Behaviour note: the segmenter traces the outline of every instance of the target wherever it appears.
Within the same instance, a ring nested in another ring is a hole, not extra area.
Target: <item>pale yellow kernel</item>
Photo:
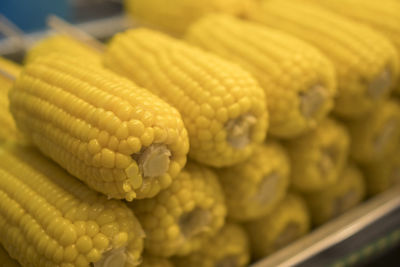
[[[64,248],[59,246],[56,251],[54,255],[53,256],[52,260],[56,263],[61,263],[63,261],[64,255]]]
[[[216,114],[216,119],[221,122],[226,122],[228,119],[228,112],[226,108],[222,108],[218,109],[218,110]]]
[[[89,142],[88,147],[88,149],[89,153],[94,154],[99,153],[101,151],[101,147],[99,141],[95,139],[93,139]]]
[[[101,251],[105,249],[109,246],[109,240],[107,236],[102,233],[99,233],[95,235],[93,239],[93,246],[99,250]]]
[[[98,140],[101,147],[106,147],[108,144],[109,136],[108,132],[104,131],[101,131],[98,137]]]
[[[89,251],[90,252],[86,254],[86,257],[89,262],[96,262],[100,260],[102,256],[102,255],[99,251],[98,249],[94,248],[93,248]]]
[[[107,145],[108,149],[113,150],[111,151],[116,151],[118,149],[119,145],[119,141],[117,137],[113,136],[112,135],[109,139],[109,141]]]
[[[164,130],[158,127],[155,127],[154,130],[154,142],[157,143],[161,143],[165,142],[165,141],[167,137],[167,132]]]
[[[107,236],[111,238],[112,237],[116,235],[119,231],[119,225],[115,222],[111,222],[113,223],[108,223],[100,227],[100,232]]]
[[[202,104],[200,108],[201,112],[201,114],[209,118],[213,118],[215,116],[215,112],[213,108],[207,103],[203,103],[205,104]]]
[[[78,236],[82,236],[86,234],[86,225],[84,221],[78,221],[74,223],[75,229]]]
[[[127,154],[132,153],[131,150],[130,146],[128,144],[127,140],[124,140],[120,141],[120,142],[118,146],[118,152],[122,153],[123,154]]]
[[[197,127],[202,129],[206,129],[210,126],[210,122],[207,118],[203,116],[198,116],[200,117],[196,118],[196,123]]]
[[[158,217],[159,218],[163,218],[163,215],[164,217],[167,213],[167,211],[165,207],[164,206],[160,206],[160,205],[156,207],[153,211],[154,216]]]
[[[136,162],[132,162],[132,164],[130,164],[128,168],[125,169],[125,172],[128,178],[133,178],[139,175],[139,169]]]
[[[97,218],[96,220],[97,222],[100,226],[115,221],[116,218],[114,213],[113,210],[104,210]]]
[[[130,192],[132,189],[131,185],[127,182],[125,182],[122,187],[123,187],[124,192]]]
[[[88,136],[89,140],[94,140],[98,138],[100,132],[98,128],[93,127],[93,128],[90,129],[89,134]]]
[[[122,232],[115,235],[112,240],[112,244],[114,248],[118,248],[126,244],[128,240],[128,234],[126,232]]]
[[[116,134],[116,137],[120,140],[122,140],[128,138],[129,134],[129,131],[128,126],[126,122],[125,122],[121,124],[117,130],[115,136]]]
[[[143,180],[142,175],[138,174],[136,175],[132,177],[131,177],[130,181],[131,185],[134,189],[137,189],[141,187],[143,183]]]
[[[138,153],[140,150],[142,146],[141,140],[139,138],[131,136],[127,139],[127,143],[129,147],[133,154],[134,153]]]
[[[91,237],[94,237],[99,231],[99,224],[98,226],[97,222],[93,221],[87,221],[86,224],[86,234]]]
[[[124,169],[128,167],[132,161],[132,159],[131,157],[117,152],[116,154],[115,152],[116,158],[115,157],[116,163],[115,161],[116,168],[120,169]]]
[[[89,263],[85,257],[86,256],[80,255],[79,254],[75,261],[75,266],[78,267],[85,267],[89,266]]]
[[[112,151],[106,148],[103,148],[101,152],[101,162],[103,167],[108,168],[113,168],[115,165],[115,153]]]
[[[127,124],[130,135],[132,135],[138,137],[139,137],[144,133],[145,127],[141,121],[137,120],[132,120],[127,123],[129,124]]]
[[[216,110],[223,106],[223,102],[221,98],[219,97],[214,96],[209,99],[209,101],[210,105]]]
[[[64,261],[69,262],[70,262],[74,261],[78,254],[78,252],[75,245],[69,245],[71,246],[67,246],[64,251]]]
[[[73,225],[69,225],[65,227],[64,226],[63,232],[59,241],[61,245],[66,246],[74,243],[77,238],[77,234]]]
[[[95,167],[101,167],[101,152],[100,152],[96,154],[95,154],[92,159],[92,165]]]
[[[210,131],[206,130],[199,130],[198,133],[198,138],[202,141],[208,141],[212,140],[213,136],[211,135]]]
[[[239,116],[240,114],[240,107],[238,103],[234,103],[233,105],[229,106],[228,111],[229,117],[231,118],[235,118]]]
[[[86,253],[90,251],[92,249],[93,245],[92,240],[89,236],[85,235],[83,236],[81,236],[77,241],[76,246],[77,250],[81,253]]]
[[[142,146],[149,146],[153,143],[154,137],[154,130],[151,128],[146,128],[145,131],[140,138]]]
[[[167,228],[169,226],[174,224],[174,219],[171,215],[167,214],[162,218],[161,217],[160,226],[163,227]]]
[[[173,240],[177,238],[180,234],[180,230],[178,226],[177,225],[173,225],[169,227],[167,231],[167,235],[168,239]]]

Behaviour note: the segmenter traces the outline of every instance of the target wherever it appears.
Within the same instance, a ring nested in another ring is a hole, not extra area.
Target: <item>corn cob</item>
[[[263,141],[266,132],[268,121],[264,92],[250,75],[239,67],[226,61],[157,32],[145,29],[135,29],[118,34],[111,40],[105,55],[104,62],[107,67],[120,74],[127,77],[161,97],[179,110],[189,134],[190,146],[189,156],[202,163],[216,167],[229,166],[245,160],[257,145]]]
[[[0,244],[0,262],[2,267],[21,267],[21,265],[15,260],[9,256],[8,252],[4,250],[4,249]]]
[[[205,167],[189,162],[185,168],[173,182],[171,186],[153,198],[135,201],[128,204],[134,211],[143,227],[146,234],[145,245],[145,249],[150,255],[164,257],[169,257],[175,255],[185,255],[193,251],[198,249],[223,226],[225,220],[226,210],[222,190],[214,173]]]
[[[109,200],[104,196],[93,191],[34,150],[35,149],[7,145],[0,150],[0,242],[10,254],[24,266],[40,267],[45,266],[88,266],[92,263],[97,267],[135,266],[140,260],[143,244],[143,231],[135,216],[124,203],[114,200]]]
[[[254,259],[259,259],[271,254],[275,251],[280,249],[304,235],[310,230],[310,220],[307,208],[305,202],[300,196],[293,193],[290,193],[274,210],[273,212],[258,219],[245,224],[245,228],[249,236],[250,241],[250,245]]]
[[[243,267],[248,265],[250,256],[248,236],[239,224],[228,223],[212,238],[200,249],[184,257],[175,257],[173,260],[175,266],[180,267],[196,266],[197,267],[227,267],[231,266],[238,267]]]
[[[289,159],[286,153],[279,143],[273,141],[269,141],[264,145],[262,145],[256,149],[250,158],[246,161],[229,168],[217,170],[220,181],[225,194],[228,211],[228,217],[233,220],[240,221],[252,220],[267,214],[285,197],[289,181],[289,174],[290,168]]]
[[[185,163],[188,146],[187,133],[178,112],[162,100],[127,80],[95,65],[88,64],[81,59],[55,54],[38,59],[27,65],[21,76],[15,81],[15,86],[10,93],[10,107],[18,126],[44,154],[53,159],[70,173],[86,183],[92,188],[113,198],[123,198],[127,199],[152,197],[162,189],[168,187]]]
[[[305,40],[314,45],[323,52],[333,63],[337,70],[338,86],[338,96],[336,100],[335,111],[338,115],[348,118],[358,117],[372,110],[380,101],[388,96],[399,74],[399,65],[397,53],[393,45],[382,35],[363,25],[324,9],[306,1],[290,0],[283,1],[277,0],[263,0],[259,7],[250,12],[249,16],[253,20],[272,27],[285,31]]]
[[[143,267],[174,267],[171,262],[166,258],[162,258],[154,257],[147,255],[145,255],[144,254],[142,263],[138,266]]]
[[[344,127],[337,122],[331,119],[325,119],[314,131],[295,139],[291,140],[286,143],[286,147],[291,161],[291,178],[292,186],[301,192],[309,192],[321,190],[328,187],[336,182],[341,171],[347,159],[350,142],[349,135]]]
[[[205,0],[201,1],[191,0],[173,0],[166,2],[162,0],[124,0],[124,7],[127,14],[134,20],[142,24],[176,35],[181,35],[186,31],[187,27],[198,19],[207,14],[216,12],[221,13],[225,13],[235,15],[239,15],[243,14],[248,6],[250,1],[236,0]]]
[[[189,42],[237,63],[251,73],[258,81],[265,92],[268,102],[268,109],[270,116],[270,133],[280,138],[292,138],[316,126],[327,114],[333,107],[333,98],[336,92],[336,80],[335,73],[332,63],[318,51],[309,45],[284,33],[248,22],[244,22],[226,15],[209,15],[201,19],[190,27],[185,38]]]
[[[400,137],[400,107],[398,103],[393,100],[388,100],[383,103],[375,110],[366,116],[356,120],[347,121],[347,126],[352,140],[350,148],[350,154],[358,163],[369,163],[385,159],[395,152],[398,146]]]
[[[400,152],[397,146],[396,153],[390,157],[386,157],[379,161],[364,165],[363,167],[368,196],[372,196],[378,194],[384,191],[397,184],[400,184]]]
[[[365,185],[364,178],[360,170],[354,165],[350,164],[345,167],[339,177],[337,183],[324,190],[304,195],[304,197],[310,212],[312,223],[317,226],[322,224],[338,216],[355,206],[362,201],[365,195]]]
[[[90,47],[68,36],[64,35],[55,35],[43,39],[36,44],[29,50],[24,59],[25,63],[29,63],[33,61],[38,58],[45,56],[52,53],[63,54],[79,58],[79,59],[93,63],[101,64],[101,54],[96,51]]]
[[[0,57],[0,111],[0,141],[10,140],[14,141],[21,140],[21,136],[17,129],[13,118],[9,110],[9,106],[8,93],[12,86],[12,77],[4,76],[8,74],[14,77],[19,75],[20,71],[20,67],[12,62]]]
[[[308,0],[327,8],[349,18],[353,19],[359,22],[364,23],[379,31],[393,43],[397,49],[398,52],[400,51],[400,1],[396,0],[384,0],[382,1],[370,0]],[[400,94],[400,83],[397,83],[396,92]],[[400,58],[400,53],[398,53],[399,56]]]

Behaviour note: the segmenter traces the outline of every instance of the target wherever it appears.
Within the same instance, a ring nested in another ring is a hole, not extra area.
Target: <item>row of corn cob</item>
[[[316,178],[321,180],[321,174],[324,175],[327,173],[331,174],[332,173],[334,174],[329,176],[335,177],[336,178],[331,178],[331,180],[340,180],[337,178],[341,175],[338,174],[340,168],[343,164],[343,159],[345,156],[346,152],[342,152],[342,151],[346,151],[346,142],[348,146],[348,141],[346,141],[346,137],[342,138],[341,139],[340,134],[338,135],[343,142],[339,142],[340,145],[337,148],[335,145],[332,147],[329,146],[332,139],[327,139],[323,137],[319,137],[318,130],[318,129],[317,129],[307,134],[314,137],[308,137],[310,143],[316,142],[316,148],[313,153],[312,151],[310,154],[315,154],[307,158],[306,156],[305,164],[299,164],[297,165],[300,165],[300,174],[305,173],[310,170],[308,169],[311,168],[315,168],[314,174],[311,178]],[[285,179],[280,176],[285,177],[285,171],[286,170],[282,169],[283,173],[267,173],[270,171],[267,167],[266,173],[266,177],[264,177],[258,178],[258,185],[256,181],[256,186],[249,181],[245,181],[245,182],[249,182],[250,186],[252,186],[256,189],[260,189],[261,192],[257,192],[253,193],[254,195],[252,200],[250,197],[250,203],[254,203],[254,201],[259,201],[260,199],[264,202],[265,195],[269,195],[268,194],[264,194],[266,189],[267,193],[271,188],[277,188],[277,190],[272,190],[275,192],[279,192],[279,190],[286,190],[284,189],[279,189],[281,188],[285,188]],[[150,50],[150,43],[157,43],[157,45],[163,44],[165,38],[163,35],[159,40],[157,34],[155,34],[151,32],[143,32],[145,33],[141,33],[146,37],[141,37],[144,39],[143,40],[139,38],[138,43],[137,49],[142,48],[143,46],[147,49],[143,50],[139,50],[141,51],[140,55],[136,55],[139,57],[135,59],[140,61],[141,56],[146,53],[143,53],[148,49],[154,53],[155,53],[156,50]],[[181,212],[179,217],[179,214],[175,219],[180,218],[178,219],[182,219],[190,225],[193,223],[195,224],[190,227],[189,227],[192,231],[193,229],[191,228],[197,228],[198,226],[197,224],[208,220],[203,218],[208,216],[209,215],[204,215],[203,211],[198,212],[198,210],[194,209],[194,212],[190,211],[188,216],[187,217],[185,213],[183,217]],[[308,139],[304,136],[303,136],[298,139],[289,140],[288,143],[289,143],[288,148],[289,146],[289,154],[291,155],[292,161],[292,166],[297,161],[298,157],[294,156],[293,158],[291,151],[292,151],[291,146],[296,147],[292,150],[294,151],[294,155],[296,155],[296,149],[301,152],[302,148],[302,143],[305,142],[303,139],[307,140]],[[55,56],[53,57],[49,57],[48,61],[43,60],[42,62],[44,67],[38,68],[42,70],[36,72],[32,70],[32,73],[28,73],[27,76],[25,77],[29,77],[28,75],[32,75],[39,74],[36,78],[40,77],[40,74],[45,73],[45,72],[39,72],[41,71],[46,71],[46,66],[46,64],[50,64],[47,67],[49,69],[53,69],[51,68],[57,69],[57,67],[55,66],[62,66],[62,64],[59,65],[51,65],[51,61],[57,59],[62,62],[65,59],[62,57]],[[159,64],[160,62],[163,63],[163,61],[158,62],[158,61],[151,60],[150,56],[147,60],[146,57],[143,61],[143,64],[148,64],[149,68],[147,76],[144,77],[149,77],[155,73],[160,73],[155,70],[157,70],[150,69],[155,66],[152,64]],[[167,48],[167,52],[164,53],[166,54],[161,53],[153,58],[155,58],[155,59],[159,58],[168,62],[168,53],[172,53],[173,56],[174,54],[175,48],[172,44],[169,48],[168,46],[164,44]],[[155,214],[159,212],[160,213],[158,216],[162,217],[166,214],[164,214],[166,208],[163,209],[163,205],[159,206],[162,207],[156,209],[157,205],[158,204],[145,204],[150,206],[149,211],[151,211],[146,213],[150,213],[154,212]],[[156,153],[155,161],[157,166],[161,166],[159,164],[163,165],[162,163],[165,161],[161,155],[160,157],[157,152],[161,152],[161,154],[163,154],[162,152],[166,152],[161,149],[156,149]],[[160,226],[162,227],[158,226],[154,226],[158,229],[157,230],[161,229],[160,231],[156,231],[155,237],[164,240],[166,231],[163,234],[163,229],[164,225]],[[145,84],[145,82],[148,82],[152,80],[143,78],[143,84],[139,84],[146,87],[150,87],[152,91],[158,89],[155,85],[154,90],[151,84]],[[315,102],[314,97],[320,98],[320,89],[316,89],[316,97],[312,92],[310,97],[309,98],[311,102]],[[142,200],[145,202],[151,203],[155,203],[159,202],[163,203],[163,200],[158,201],[156,200],[160,197],[157,195],[156,197],[148,200]],[[166,100],[171,103],[172,102],[174,106],[178,105],[174,103],[175,99],[173,98],[177,96],[171,96],[169,99],[168,96],[161,96]],[[244,168],[238,168],[236,172],[239,173],[239,170],[243,170],[242,169],[246,170],[246,165],[247,161],[243,163],[243,159],[250,157],[248,155],[247,157],[242,157],[245,158],[240,160],[244,166]],[[324,129],[327,131],[329,131],[325,129],[329,128],[329,123],[328,122],[324,122],[319,125],[321,125],[325,126],[320,128],[319,129]],[[255,123],[247,120],[240,120],[240,124],[242,125],[248,123],[253,124]],[[171,225],[173,226],[173,224],[167,224],[172,220],[168,219],[165,219],[165,227],[169,227]],[[172,182],[171,189],[176,187],[177,188],[175,193],[178,195],[179,190],[179,186],[174,186],[174,182]],[[117,71],[120,72],[119,69],[123,68],[122,65],[115,63],[115,69],[118,69]],[[154,225],[154,218],[152,223],[152,219],[147,219],[150,220],[146,223],[146,227],[148,225]],[[288,226],[288,232],[295,232],[299,230],[290,230],[296,227],[291,226]],[[164,193],[169,191],[169,189],[166,189],[168,190],[160,194],[159,195],[164,195],[164,200],[168,198],[167,193]],[[143,170],[147,169],[142,166],[140,169],[140,160],[134,158],[135,161],[136,159],[139,163],[139,167],[138,167],[143,173]],[[226,193],[227,199],[228,209],[229,211],[229,200],[230,202],[229,192]],[[192,130],[188,129],[189,134],[189,138],[190,142],[193,138],[192,136],[191,138],[190,132],[194,133],[196,130],[190,131]],[[310,184],[312,188],[314,186],[312,182],[311,183],[306,182],[302,183],[300,181],[299,185],[305,184],[307,185]],[[307,94],[302,94],[300,99],[306,99],[308,98]],[[354,130],[355,134],[362,134],[365,132],[357,130]],[[303,156],[305,151],[307,150],[307,147],[303,148],[303,153],[297,154],[298,155]],[[351,201],[347,201],[343,200],[338,202],[340,202],[346,203],[342,206],[346,206],[348,202],[353,202]],[[222,170],[217,171],[221,173],[220,177],[222,177],[225,172],[222,168]],[[319,157],[317,156],[321,154],[321,159],[319,162],[314,160]],[[156,83],[158,84],[165,85],[166,85],[166,83],[162,82],[162,80],[161,80]],[[184,81],[179,79],[178,79],[172,81],[176,82],[179,86],[179,81]],[[259,164],[255,166],[258,166],[262,165],[262,163],[258,163],[254,162],[249,164]],[[228,181],[228,186],[229,184],[229,178],[222,178],[222,182],[224,180]],[[246,190],[243,192],[247,193],[251,193],[251,190]],[[250,213],[254,213],[250,210],[252,209],[246,209],[245,207],[246,212],[249,211]],[[33,138],[34,143],[38,142],[39,146],[41,146],[40,143]],[[252,159],[256,159],[256,157],[251,157],[248,162],[252,161]],[[241,186],[240,181],[237,188],[241,188],[242,184]],[[337,167],[337,171],[329,171],[332,169],[336,170],[335,169],[335,167]],[[232,196],[232,201],[234,201],[235,196],[231,194]],[[69,63],[75,63],[75,61],[66,61]],[[60,70],[61,72],[66,69],[61,68],[57,70]],[[182,115],[182,109],[178,107],[178,109],[181,113]],[[335,182],[330,180],[329,184],[333,184]],[[123,74],[128,76],[131,78],[130,73],[126,74]],[[304,167],[302,171],[303,166],[311,165],[311,167]],[[187,123],[183,117],[183,119],[186,127]],[[151,40],[151,42],[146,42],[146,38],[147,39]],[[40,137],[36,137],[35,136],[36,140],[40,140]],[[153,196],[158,193],[154,193],[154,195],[150,194],[149,197]],[[34,134],[32,134],[33,136],[38,135],[40,134],[38,133]],[[333,211],[332,214],[338,213],[337,211]],[[275,242],[278,243],[286,243],[282,241],[278,241],[280,242]],[[306,112],[307,115],[309,112],[313,113],[310,110]],[[142,154],[148,155],[148,153],[146,154],[144,150]],[[162,95],[161,91],[156,94]],[[312,127],[315,127],[319,123],[313,123],[316,124]],[[137,81],[136,82],[136,78],[134,78],[135,82],[140,83],[142,83]],[[365,143],[369,142],[368,141],[368,136],[367,138]],[[284,240],[288,238],[282,237],[283,241]],[[168,249],[171,249],[169,244],[168,246],[167,244]],[[51,154],[53,152],[49,151],[47,153]],[[224,189],[229,187],[224,185]],[[261,220],[261,225],[265,224]],[[177,228],[182,228],[180,224]],[[174,228],[164,228],[168,230]],[[174,254],[178,254],[180,253],[174,252],[172,253]],[[185,62],[177,61],[176,62],[184,63]],[[26,84],[21,85],[20,89],[21,88]],[[219,195],[215,193],[214,193],[211,195]],[[240,202],[240,204],[245,204],[244,202]],[[242,134],[240,130],[239,132],[239,137],[241,133]],[[44,149],[40,147],[40,148],[43,152]],[[297,235],[295,234],[286,234],[289,235]],[[181,48],[177,44],[178,49]],[[114,60],[113,56],[110,60]],[[34,123],[32,123],[33,127],[35,127]],[[382,143],[381,141],[377,141],[378,143]],[[256,151],[257,149],[255,146],[254,150]],[[81,160],[85,160],[84,156]],[[180,179],[176,178],[176,182]],[[279,194],[277,194],[277,198],[279,198]],[[135,206],[136,205],[134,201],[133,206]],[[264,218],[264,222],[268,220]],[[157,243],[158,246],[159,244],[160,239]],[[171,57],[172,59],[176,59],[177,58]],[[123,61],[115,61],[118,62],[122,62],[123,64]],[[248,86],[248,84],[247,83],[244,87]],[[65,127],[60,129],[65,130]],[[192,166],[189,163],[188,167]],[[203,200],[199,201],[202,202],[206,202]],[[127,52],[125,52],[125,54],[130,54]],[[167,70],[162,68],[161,68],[161,70]],[[58,76],[55,74],[53,74],[53,76]],[[242,144],[243,141],[238,142]],[[99,81],[99,83],[105,81],[103,80],[104,81]],[[304,110],[300,108],[301,112],[302,111]],[[378,117],[377,121],[381,119],[379,118]],[[117,52],[118,50],[118,46],[116,46],[117,48]],[[40,61],[40,55],[38,61]],[[209,60],[209,62],[213,62],[215,64],[214,62]],[[239,138],[240,141],[243,138]],[[386,138],[382,138],[386,140],[388,139]],[[377,145],[379,147],[383,145]],[[193,180],[193,178],[192,178],[188,180]],[[333,185],[331,185],[331,188],[333,188]],[[276,199],[275,202],[279,202]],[[252,207],[252,204],[248,205]],[[254,225],[258,225],[255,222]],[[285,225],[283,222],[281,225]],[[184,250],[185,252],[185,248],[181,248]],[[170,252],[164,252],[168,254]],[[272,114],[270,110],[269,110],[271,115]],[[40,125],[38,128],[41,129]],[[258,159],[260,156],[259,157],[256,153]],[[148,216],[152,217],[151,214]],[[198,229],[194,232],[199,231]],[[207,177],[211,175],[206,175]],[[183,200],[189,200],[187,199],[183,198],[185,199]],[[342,190],[337,190],[340,191],[344,191]],[[185,52],[179,51],[183,53]],[[188,60],[188,58],[184,59]],[[176,76],[172,76],[170,77],[174,77]],[[307,108],[303,109],[307,110]],[[389,131],[393,132],[393,130]],[[389,135],[393,136],[393,134]],[[106,156],[110,156],[108,155],[106,154]],[[54,157],[56,156],[52,156],[50,157]],[[217,164],[219,163],[215,163],[213,164]],[[227,172],[230,170],[226,170]],[[170,195],[174,196],[174,194]],[[310,197],[311,199],[314,197]],[[271,200],[271,202],[273,201],[275,200]],[[340,206],[338,209],[340,210]],[[258,215],[254,215],[252,216],[256,216]],[[84,74],[88,75],[87,73]],[[167,84],[170,85],[168,82]],[[26,93],[29,93],[29,89],[28,92]],[[336,130],[332,131],[335,132]],[[63,165],[62,163],[59,164]],[[234,168],[237,167],[236,165]],[[229,173],[228,176],[226,177],[229,177]],[[258,173],[257,175],[254,176],[258,176]],[[146,233],[149,232],[148,230]],[[34,69],[33,66],[32,69]],[[93,80],[96,81],[96,79]],[[174,85],[174,83],[171,84]],[[321,94],[324,95],[324,93]],[[235,129],[235,127],[232,128]],[[313,149],[310,150],[313,151]],[[209,156],[209,154],[206,155]],[[70,172],[72,172],[71,169]],[[315,195],[314,198],[316,198]],[[173,232],[173,230],[170,231]],[[186,230],[183,231],[186,232]],[[279,245],[276,246],[279,247]],[[126,50],[129,51],[131,50]],[[193,55],[195,54],[190,54]],[[34,64],[33,62],[32,65]],[[50,80],[53,81],[55,80]],[[43,95],[38,95],[41,96]],[[269,99],[268,97],[267,100]],[[30,130],[26,131],[27,132]],[[239,139],[234,139],[237,140]],[[250,155],[251,151],[249,154]],[[224,165],[219,165],[222,166]],[[244,173],[246,172],[245,170]],[[272,179],[267,179],[270,178]],[[263,185],[266,184],[265,186]],[[323,187],[322,185],[321,188]],[[253,190],[256,191],[258,190]],[[293,214],[295,213],[290,213]],[[179,225],[179,220],[178,223]],[[201,230],[200,233],[202,232]]]

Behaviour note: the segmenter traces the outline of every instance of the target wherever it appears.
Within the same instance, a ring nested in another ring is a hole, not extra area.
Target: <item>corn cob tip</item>
[[[300,98],[300,110],[302,114],[305,118],[310,119],[315,118],[319,113],[328,99],[330,98],[329,93],[326,89],[326,88],[318,84],[313,86],[308,90],[305,92],[300,92],[299,96]]]
[[[117,248],[119,249],[115,249],[111,250],[104,254],[103,258],[100,261],[93,263],[93,267],[119,267],[119,266],[123,267],[127,261],[130,261],[127,256],[125,252],[125,248]],[[128,262],[133,265],[133,266],[138,265],[133,262]]]
[[[209,211],[204,210],[200,208],[195,208],[195,209],[187,213],[181,215],[179,221],[179,226],[184,237],[188,239],[195,236],[207,231],[208,231],[209,227],[208,228],[209,223],[210,225],[212,213],[211,215]]]
[[[251,130],[253,125],[256,124],[257,120],[253,115],[246,114],[233,119],[229,120],[226,124],[225,128],[227,132],[227,139],[230,145],[236,149],[240,149],[245,147],[249,144],[251,140],[250,135],[251,137]]]
[[[143,150],[140,154],[136,154],[132,156],[138,164],[139,169],[144,178],[149,177],[149,178],[164,175],[168,170],[171,155],[171,151],[164,145],[153,144]],[[136,175],[135,172],[131,177]]]
[[[283,178],[276,172],[272,172],[265,176],[261,182],[258,191],[253,197],[253,199],[259,203],[263,203],[267,204],[271,202],[273,198],[275,193],[278,189],[280,181]]]
[[[372,98],[377,99],[382,99],[383,96],[391,89],[393,82],[393,77],[390,67],[385,67],[387,68],[384,68],[382,72],[381,72],[369,83],[368,88],[368,93]]]

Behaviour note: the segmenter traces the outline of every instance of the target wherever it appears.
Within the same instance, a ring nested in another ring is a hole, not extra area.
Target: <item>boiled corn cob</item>
[[[223,226],[225,220],[226,210],[223,193],[216,176],[213,172],[205,167],[189,162],[185,168],[173,182],[171,186],[153,198],[135,201],[128,204],[134,211],[142,225],[146,234],[145,245],[146,252],[151,255],[164,257],[168,257],[174,255],[185,255],[193,251],[198,249]]]
[[[153,257],[148,255],[145,255],[144,254],[142,263],[138,266],[143,267],[174,267],[172,263],[166,258]]]
[[[7,251],[5,251],[3,247],[0,244],[0,266],[5,267],[21,267],[21,265],[9,255]]]
[[[84,61],[91,61],[89,62],[100,64],[101,58],[101,54],[96,51],[82,42],[80,42],[71,37],[64,35],[55,35],[43,39],[33,46],[28,52],[25,57],[25,63],[29,63],[36,59],[47,55],[53,53],[63,54],[71,56],[76,57]]]
[[[314,131],[295,139],[291,140],[286,143],[286,148],[291,160],[291,181],[294,188],[302,192],[309,192],[321,190],[328,187],[336,182],[341,171],[345,164],[348,154],[350,139],[346,128],[337,122],[331,119],[325,119]]]
[[[209,15],[201,19],[190,27],[185,38],[189,42],[237,63],[251,73],[258,81],[265,92],[268,102],[268,108],[270,116],[270,133],[280,138],[292,138],[311,129],[326,116],[333,107],[333,98],[336,92],[336,80],[335,73],[332,63],[323,55],[311,46],[302,41],[281,32],[248,22],[244,22],[226,15]]]
[[[400,1],[396,0],[382,0],[384,1],[369,0],[307,0],[327,8],[340,14],[355,20],[359,22],[364,23],[379,31],[393,43],[397,49],[399,58],[400,56]],[[400,94],[400,83],[397,83],[396,92]]]
[[[21,76],[16,80],[14,88],[10,93],[10,107],[18,126],[43,153],[54,160],[69,172],[86,183],[92,188],[113,198],[124,198],[128,200],[155,196],[161,189],[168,187],[185,163],[188,149],[188,137],[179,113],[166,103],[146,90],[94,64],[92,65],[77,58],[55,54],[38,59],[27,65]]]
[[[243,267],[248,265],[250,256],[249,243],[247,235],[240,225],[231,223],[227,223],[220,231],[220,232],[213,237],[200,249],[184,257],[175,257],[173,260],[175,266],[180,267],[196,266],[197,267]]]
[[[363,25],[336,14],[306,1],[290,0],[263,0],[258,8],[254,9],[248,16],[255,21],[285,31],[305,40],[319,49],[331,60],[336,68],[338,81],[338,96],[336,100],[335,110],[337,114],[347,118],[358,117],[373,109],[380,101],[388,96],[399,74],[399,65],[397,53],[393,45],[382,35]]]
[[[32,148],[7,145],[1,148],[0,155],[0,242],[13,258],[17,259],[23,266],[32,266],[36,267],[51,266],[79,267],[88,266],[100,267],[135,266],[140,260],[143,244],[143,230],[131,210],[122,202],[115,200],[109,200],[104,196],[93,191],[37,152]]]
[[[249,159],[232,167],[216,170],[226,197],[226,203],[228,210],[228,217],[233,220],[242,221],[251,220],[265,215],[273,209],[277,203],[281,201],[285,196],[289,182],[290,165],[288,157],[282,146],[278,143],[273,141],[269,141],[264,145],[257,147]]]
[[[389,157],[384,158],[379,161],[364,165],[363,167],[368,196],[372,196],[378,194],[390,188],[395,185],[400,184],[400,152],[397,146],[396,153]]]
[[[16,141],[22,138],[16,127],[14,120],[9,110],[9,106],[8,93],[12,86],[13,82],[12,80],[14,76],[18,76],[20,72],[20,67],[12,62],[4,58],[0,57],[0,126],[0,141],[11,140]],[[9,77],[10,74],[13,77]]]
[[[240,15],[244,13],[250,1],[236,0],[205,0],[201,1],[191,0],[172,0],[168,1],[160,0],[124,0],[124,7],[127,14],[134,20],[142,24],[176,35],[180,35],[184,33],[189,25],[206,14],[215,12],[224,13],[235,15]]]
[[[307,208],[305,202],[300,196],[293,193],[290,193],[270,214],[245,224],[245,228],[249,236],[251,249],[254,259],[258,259],[264,257],[285,246],[307,233],[310,228],[310,220]]]
[[[189,156],[202,163],[216,167],[229,166],[244,160],[250,155],[255,147],[263,141],[267,129],[268,119],[264,93],[250,74],[244,71],[240,67],[167,36],[148,29],[133,29],[116,35],[110,42],[104,58],[105,65],[112,70],[131,79],[136,83],[147,88],[168,102],[179,110],[189,134],[190,146]]]
[[[400,139],[400,106],[395,100],[387,100],[371,113],[359,119],[346,122],[352,140],[350,148],[350,154],[358,163],[369,163],[381,160],[385,160],[393,154],[398,147]]]
[[[339,177],[337,183],[326,189],[313,193],[303,195],[310,212],[312,223],[315,225],[320,225],[337,216],[345,212],[353,207],[363,200],[366,192],[364,178],[360,170],[354,165],[350,164],[345,167]]]

